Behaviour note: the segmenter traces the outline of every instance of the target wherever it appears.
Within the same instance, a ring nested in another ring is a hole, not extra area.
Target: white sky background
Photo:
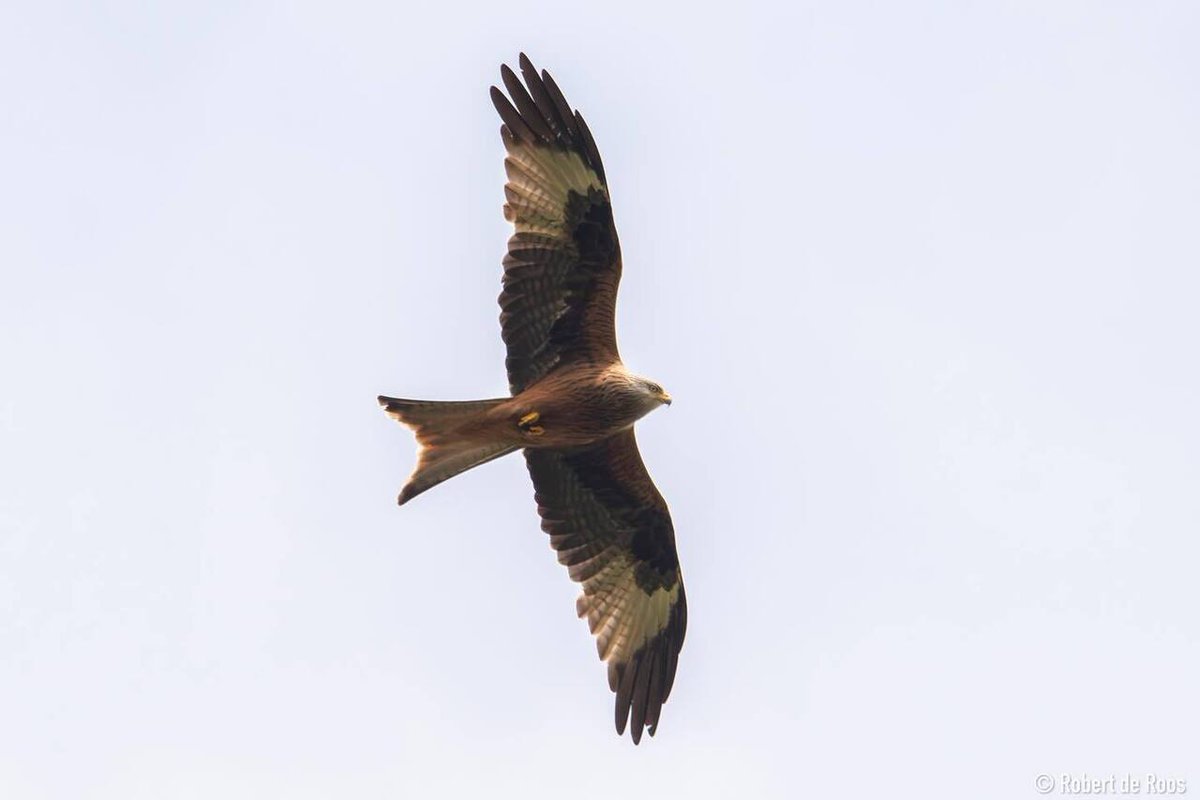
[[[1033,797],[1037,773],[1159,773],[1199,783],[1200,378],[1196,367],[1200,192],[1200,10],[1191,2],[947,3],[734,4],[717,11],[634,3],[341,4],[26,4],[0,12],[0,784],[2,798],[611,797]],[[412,465],[413,439],[375,407],[376,393],[461,400],[506,392],[496,302],[504,243],[502,147],[487,88],[524,48],[587,116],[606,161],[626,263],[618,322],[625,361],[669,388],[677,402],[638,425],[643,454],[674,515],[692,614],[676,683],[657,736],[636,748],[612,731],[612,699],[569,581],[540,531],[523,460],[513,456],[462,476],[398,510],[393,501]]]

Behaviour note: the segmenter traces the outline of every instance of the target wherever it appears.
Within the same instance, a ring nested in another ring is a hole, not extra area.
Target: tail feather
[[[397,499],[401,505],[426,490],[462,472],[515,451],[518,446],[488,436],[488,427],[484,415],[508,398],[476,401],[425,401],[379,396],[378,401],[389,415],[411,428],[416,435],[419,447],[417,466]]]

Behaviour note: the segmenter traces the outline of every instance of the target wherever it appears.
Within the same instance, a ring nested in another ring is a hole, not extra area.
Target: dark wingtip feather
[[[600,177],[602,181],[606,181],[603,167],[597,147],[585,120],[581,113],[576,109],[574,116],[583,141],[582,150],[585,156]]]
[[[553,143],[554,137],[529,93],[514,72],[506,65],[502,65],[501,73],[503,82],[508,91],[509,97],[521,115],[522,119],[536,135],[539,142],[546,144]]]
[[[495,108],[510,132],[516,139],[532,143],[536,141],[536,136],[522,118],[520,114],[501,90],[493,85],[490,89],[490,95]]]
[[[645,717],[649,685],[649,678],[650,666],[645,663],[639,663],[637,667],[632,700],[630,709],[631,713],[631,735],[635,745],[639,742],[645,726]]]
[[[563,147],[571,147],[573,143],[571,131],[561,117],[560,110],[531,61],[522,55],[520,66],[525,83],[532,97],[538,113],[551,131],[551,140]]]
[[[644,731],[654,736],[660,719],[662,707],[669,697],[673,683],[678,657],[686,631],[686,597],[680,584],[680,595],[671,612],[665,627],[647,642],[625,663],[609,665],[609,683],[616,695],[615,711],[617,732],[623,734],[627,725],[634,743],[638,744]]]
[[[621,664],[616,667],[616,685],[613,689],[616,693],[615,721],[618,735],[624,735],[629,715],[630,704],[632,693],[627,685],[627,679],[633,675],[626,664]]]
[[[525,53],[520,53],[518,63],[525,82],[506,64],[501,64],[501,78],[508,95],[495,87],[491,88],[493,104],[513,136],[515,142],[556,146],[578,153],[604,182],[605,176],[599,153],[591,134],[579,113],[571,109],[562,92],[547,70],[539,71]]]
[[[574,119],[574,115],[568,103],[550,73],[542,69],[541,76],[542,84],[565,129],[567,138],[573,143],[580,140],[580,135]]]

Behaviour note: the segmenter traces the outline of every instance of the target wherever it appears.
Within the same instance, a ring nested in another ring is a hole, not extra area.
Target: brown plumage
[[[638,419],[671,399],[657,384],[629,373],[621,363],[615,337],[615,304],[622,262],[605,174],[596,145],[581,114],[572,111],[553,79],[520,55],[523,82],[505,65],[500,72],[509,96],[492,86],[491,98],[503,122],[500,133],[507,152],[504,216],[516,226],[504,258],[501,328],[512,397],[480,401],[442,402],[379,397],[387,413],[414,429],[420,449],[417,466],[398,498],[401,504],[455,474],[523,448],[542,522],[560,561],[583,589],[576,608],[596,636],[600,658],[607,662],[609,685],[616,694],[616,729],[622,734],[628,722],[635,744],[647,728],[652,736],[672,686],[686,627],[686,604],[669,511],[641,460],[632,428]]]

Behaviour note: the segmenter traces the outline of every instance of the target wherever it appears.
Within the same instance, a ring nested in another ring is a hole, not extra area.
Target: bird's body
[[[518,432],[520,444],[527,448],[567,448],[593,444],[629,428],[639,419],[670,400],[661,390],[655,393],[653,384],[630,373],[619,363],[607,365],[582,363],[556,370],[506,403],[504,408],[511,409],[509,419],[517,422],[510,430]],[[529,420],[530,413],[539,415],[534,423]]]
[[[635,744],[646,727],[653,736],[662,706],[670,692],[686,625],[686,605],[669,512],[640,459],[633,431],[634,422],[672,399],[658,384],[630,373],[617,352],[614,318],[616,294],[622,266],[606,179],[595,144],[581,116],[571,110],[547,72],[538,73],[522,54],[521,67],[526,86],[505,66],[501,75],[516,107],[493,86],[492,99],[505,124],[500,130],[508,153],[505,216],[516,225],[504,262],[501,323],[512,397],[454,403],[379,397],[385,411],[414,430],[420,447],[417,466],[398,498],[401,504],[464,470],[522,449],[534,484],[543,527],[571,577],[584,586],[576,611],[588,620],[616,696],[616,727],[622,733],[628,721]]]

